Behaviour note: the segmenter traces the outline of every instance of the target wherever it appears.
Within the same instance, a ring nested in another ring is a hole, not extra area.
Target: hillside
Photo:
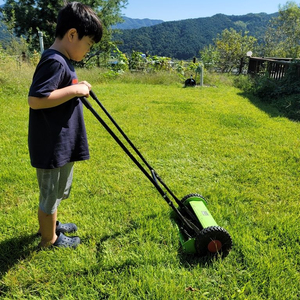
[[[199,50],[203,49],[203,47],[212,43],[214,38],[225,29],[233,28],[238,31],[249,31],[249,34],[255,37],[260,41],[262,41],[267,25],[271,18],[277,15],[273,14],[259,13],[261,14],[250,14],[239,16],[230,16],[219,14],[210,17],[184,20],[178,21],[164,22],[154,26],[128,30],[122,30],[122,32],[114,35],[114,40],[118,42],[121,51],[130,54],[133,50],[160,56],[166,56],[178,59],[189,59],[195,56],[198,56]]]
[[[261,14],[250,14],[239,16],[231,16],[219,14],[210,17],[167,22],[161,20],[139,19],[132,19],[124,16],[124,23],[117,24],[114,28],[120,29],[120,33],[115,33],[113,39],[118,43],[120,51],[129,54],[134,50],[153,55],[165,56],[183,60],[190,59],[195,56],[199,56],[199,51],[205,46],[213,43],[213,39],[226,28],[233,28],[238,31],[249,31],[249,35],[256,37],[259,41],[263,40],[264,35],[267,25],[271,18],[277,15],[277,13],[273,14],[259,13]],[[4,31],[4,26],[0,21],[0,41],[7,39],[9,35]]]
[[[9,37],[9,33],[7,31],[6,26],[2,23],[0,21],[0,42],[1,42],[0,44],[3,44]]]
[[[2,15],[0,11],[0,45],[4,43],[9,37],[9,32],[8,34],[7,29],[6,27],[1,21]],[[4,5],[0,5],[0,10],[3,6]]]
[[[118,24],[112,27],[115,29],[119,29],[123,30],[128,29],[137,29],[143,27],[147,27],[156,25],[164,22],[163,20],[159,20],[145,19],[135,19],[124,16],[123,17],[124,22]]]

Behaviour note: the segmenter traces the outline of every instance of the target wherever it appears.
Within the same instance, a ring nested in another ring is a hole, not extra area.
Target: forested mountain
[[[113,27],[113,28],[125,30],[123,29],[137,29],[143,27],[147,27],[156,25],[165,22],[161,20],[143,19],[135,19],[124,16],[123,15],[124,22],[122,23],[120,23]]]
[[[269,21],[273,17],[277,16],[278,13],[271,14],[261,13],[259,14],[250,14],[239,16],[231,16],[220,14],[210,17],[167,22],[161,20],[139,19],[132,19],[124,16],[125,23],[115,25],[115,28],[121,29],[119,33],[114,34],[113,38],[118,44],[119,49],[124,53],[131,54],[133,50],[138,51],[152,55],[165,56],[178,59],[190,59],[195,56],[199,56],[199,51],[208,45],[213,43],[213,39],[225,29],[232,28],[239,32],[249,31],[249,35],[256,37],[260,41],[262,41]],[[8,33],[4,31],[4,26],[0,21],[0,42],[8,38]],[[124,29],[126,28],[138,28],[136,29]]]
[[[6,28],[4,24],[0,22],[0,41],[5,40],[8,38],[8,34],[6,30]]]
[[[8,39],[9,35],[7,31],[6,27],[1,21],[2,15],[0,12],[0,41],[2,41]],[[0,8],[4,6],[2,5],[0,5]]]
[[[119,33],[114,35],[114,40],[118,42],[119,49],[123,52],[130,54],[133,50],[138,51],[152,55],[166,56],[179,59],[190,59],[195,56],[198,56],[200,50],[205,46],[213,43],[214,38],[225,29],[233,28],[237,31],[248,31],[250,35],[256,37],[259,41],[263,40],[264,35],[267,25],[271,18],[277,15],[277,13],[273,14],[259,13],[261,14],[250,14],[239,16],[231,16],[220,14],[215,15],[211,17],[184,20],[178,21],[164,22],[154,26],[128,30],[123,30]]]

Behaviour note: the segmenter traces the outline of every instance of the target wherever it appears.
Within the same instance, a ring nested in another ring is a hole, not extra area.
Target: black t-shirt
[[[62,166],[69,162],[84,160],[89,159],[89,152],[85,126],[83,116],[83,108],[82,103],[79,98],[74,98],[60,105],[52,108],[35,110],[30,108],[29,117],[29,124],[28,141],[30,157],[32,166],[37,168],[48,169],[57,168]],[[52,91],[78,83],[77,75],[69,59],[57,51],[50,49],[44,52],[34,74],[32,84],[29,92],[29,96],[38,97],[48,97]]]

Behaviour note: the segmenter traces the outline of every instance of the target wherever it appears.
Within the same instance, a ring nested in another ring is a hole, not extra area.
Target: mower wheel
[[[201,195],[196,193],[191,193],[193,194],[189,194],[185,196],[181,199],[181,202],[186,205],[188,202],[187,200],[191,198],[199,198],[205,201],[203,202],[206,204],[207,204],[207,200]]]
[[[232,247],[232,239],[228,232],[224,228],[217,226],[213,226],[202,229],[200,233],[195,240],[195,246],[197,253],[201,256],[206,256],[210,258],[217,257],[225,258],[229,253]]]

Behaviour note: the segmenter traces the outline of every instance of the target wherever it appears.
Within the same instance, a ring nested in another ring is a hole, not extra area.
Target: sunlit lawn
[[[94,90],[107,109],[154,168],[179,198],[191,193],[201,193],[209,202],[209,209],[219,225],[225,228],[232,237],[234,245],[228,257],[209,265],[200,264],[196,258],[182,253],[177,232],[170,219],[170,209],[163,199],[88,110],[84,111],[91,154],[91,160],[76,164],[73,188],[71,198],[62,203],[59,209],[59,220],[76,222],[82,242],[76,251],[67,249],[36,251],[39,240],[35,235],[37,228],[37,205],[38,193],[34,169],[30,166],[27,148],[28,109],[26,96],[32,70],[21,70],[9,76],[0,71],[0,113],[1,125],[0,202],[2,207],[0,217],[0,298],[7,299],[252,299],[300,299],[299,186],[299,124],[279,116],[275,111],[252,102],[237,89],[221,83],[201,88],[185,89],[178,83],[168,85],[125,83],[119,79],[99,84],[96,73],[90,75]]]

